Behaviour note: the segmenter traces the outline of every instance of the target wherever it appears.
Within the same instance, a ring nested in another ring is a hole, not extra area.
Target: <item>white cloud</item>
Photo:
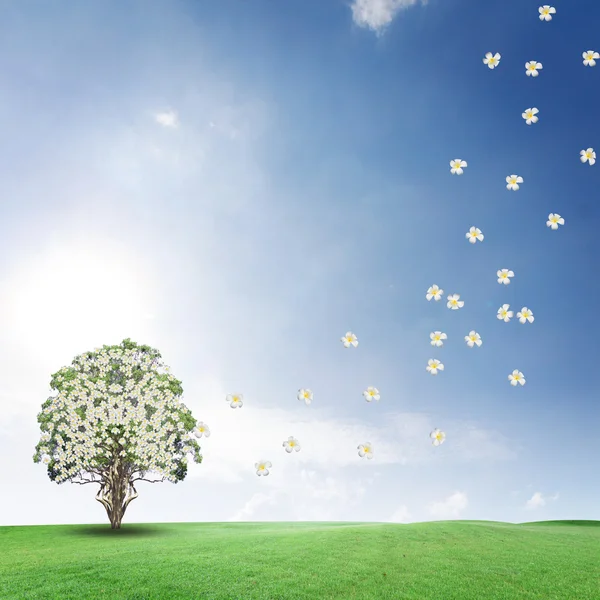
[[[190,464],[188,476],[215,480],[236,477],[255,477],[254,463],[260,460],[270,460],[273,464],[272,474],[297,472],[301,469],[323,469],[330,473],[350,467],[372,474],[373,466],[417,464],[430,463],[436,455],[429,439],[433,423],[428,416],[417,413],[388,413],[382,425],[375,425],[356,418],[338,416],[330,410],[313,406],[309,409],[297,402],[294,393],[290,395],[289,407],[264,407],[270,395],[266,388],[263,399],[245,395],[243,408],[233,411],[225,401],[228,392],[217,379],[210,376],[201,376],[191,380],[186,379],[186,390],[183,401],[195,417],[209,425],[212,436],[201,444],[204,461],[202,465]],[[447,456],[450,461],[475,461],[514,458],[508,452],[510,441],[494,437],[492,431],[485,435],[468,437],[458,449]],[[360,460],[356,447],[366,440],[371,441],[375,450],[373,461]],[[302,445],[300,453],[286,454],[281,444],[292,434]],[[248,432],[261,432],[259,436]]]
[[[455,424],[452,436],[453,444],[446,451],[467,461],[488,459],[495,460],[511,460],[517,457],[520,446],[498,432],[484,429],[472,422],[464,421]],[[450,436],[450,430],[446,427],[445,432]]]
[[[419,0],[353,0],[351,7],[354,22],[359,26],[368,28],[379,34],[388,26],[397,14],[400,11],[416,4]],[[420,0],[424,5],[427,0]]]
[[[177,128],[179,125],[179,120],[176,112],[172,110],[167,110],[169,111],[159,112],[154,115],[156,122],[165,127]]]
[[[525,508],[531,510],[537,509],[546,505],[547,501],[554,501],[558,499],[559,495],[558,492],[552,496],[548,497],[544,497],[541,492],[535,492],[531,498],[526,502]]]
[[[234,516],[229,519],[229,521],[242,521],[247,520],[254,515],[256,509],[265,504],[274,504],[274,498],[276,494],[255,493],[245,505],[242,509],[237,512]]]
[[[347,507],[356,507],[363,498],[367,489],[363,483],[369,484],[369,480],[355,479],[351,482],[328,475],[322,475],[314,470],[300,469],[285,470],[275,475],[273,467],[269,476],[260,479],[259,484],[269,491],[254,493],[241,509],[227,520],[234,521],[250,520],[250,516],[259,521],[281,520],[273,507],[286,506],[290,512],[292,520],[303,521],[330,521],[339,519]]]
[[[465,493],[456,491],[444,501],[432,503],[429,508],[430,515],[443,519],[448,518],[458,518],[460,514],[468,505],[468,500]]]
[[[399,523],[405,523],[409,522],[412,517],[406,505],[401,505],[393,514],[390,519],[390,522]]]
[[[540,492],[536,492],[526,503],[526,509],[535,509],[543,506],[547,503]]]

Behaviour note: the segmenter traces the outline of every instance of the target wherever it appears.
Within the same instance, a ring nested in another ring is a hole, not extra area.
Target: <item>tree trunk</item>
[[[96,500],[100,502],[105,507],[112,529],[120,529],[122,519],[125,513],[127,507],[132,500],[139,496],[133,485],[128,479],[128,474],[123,471],[116,460],[112,466],[106,478],[101,484],[101,488],[96,496]]]

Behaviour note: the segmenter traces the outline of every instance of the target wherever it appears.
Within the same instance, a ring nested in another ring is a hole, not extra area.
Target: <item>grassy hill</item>
[[[600,600],[600,521],[557,521],[517,524],[482,521],[450,521],[401,525],[381,523],[312,523],[308,522],[124,524],[120,530],[111,530],[108,525],[80,525],[0,527],[0,599],[121,600],[195,599],[212,600],[324,600],[328,599],[393,600],[405,599],[424,600]]]

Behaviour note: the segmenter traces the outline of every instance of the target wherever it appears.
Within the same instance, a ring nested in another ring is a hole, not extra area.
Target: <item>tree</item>
[[[159,351],[144,345],[138,345],[127,338],[118,346],[105,346],[75,357],[71,366],[62,368],[52,375],[50,388],[59,392],[45,401],[37,418],[42,434],[33,457],[34,463],[45,462],[50,480],[59,484],[69,481],[80,484],[99,483],[100,487],[96,499],[105,507],[112,529],[119,529],[127,507],[138,495],[134,485],[135,481],[161,482],[166,479],[174,483],[183,480],[187,473],[187,454],[192,454],[194,462],[201,464],[200,446],[189,434],[199,434],[192,413],[179,399],[183,392],[180,382],[172,376],[162,362]],[[152,480],[144,478],[150,472],[162,475],[162,479]]]

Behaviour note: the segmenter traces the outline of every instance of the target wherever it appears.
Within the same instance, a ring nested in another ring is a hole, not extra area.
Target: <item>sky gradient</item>
[[[499,5],[455,0],[412,2],[385,0],[269,0],[164,0],[91,3],[24,1],[0,8],[0,182],[0,460],[4,473],[0,525],[108,523],[104,508],[94,500],[98,485],[55,484],[32,458],[40,434],[36,417],[49,394],[50,375],[85,351],[130,339],[157,348],[184,388],[183,402],[211,428],[211,438],[199,440],[204,458],[178,485],[138,483],[139,497],[129,505],[123,523],[246,520],[331,520],[409,522],[448,519],[515,521],[600,518],[596,430],[600,424],[598,361],[598,249],[600,166],[580,163],[580,149],[600,149],[600,66],[584,67],[581,52],[599,49],[600,4],[555,2],[557,12],[549,23],[538,20],[538,2],[511,0]],[[269,477],[257,477],[253,464],[263,458],[274,464]],[[444,289],[443,302],[426,302],[425,293],[433,283]],[[482,229],[485,241],[470,245],[464,236],[472,225]],[[429,333],[440,329],[449,336],[441,349],[430,346]],[[428,434],[437,426],[447,434],[445,444],[433,448]],[[456,312],[446,308],[446,296],[457,292],[466,305]],[[458,157],[469,162],[462,176],[451,175],[449,161]],[[434,377],[425,370],[429,358],[440,358],[446,369]],[[505,177],[514,173],[525,179],[518,192],[507,191]],[[514,368],[524,373],[527,385],[512,388],[507,378]],[[361,393],[370,385],[379,388],[382,400],[367,404]],[[511,285],[498,285],[496,271],[505,267],[515,272]],[[529,107],[539,108],[539,121],[528,127],[520,114]],[[559,213],[566,222],[556,232],[545,226],[549,213]],[[358,335],[359,347],[345,349],[339,340],[348,330]],[[497,309],[507,302],[515,316],[508,324],[496,319]],[[298,388],[311,388],[315,397],[310,407],[296,400]],[[515,315],[524,305],[533,310],[535,322],[520,324]],[[473,329],[482,336],[482,347],[469,348],[463,338]],[[287,455],[281,443],[293,434],[302,451]],[[232,411],[224,396],[243,393],[244,407]],[[526,61],[542,62],[539,78],[525,76]],[[481,60],[488,51],[503,55],[492,71]],[[374,459],[359,458],[357,445],[372,442]]]

